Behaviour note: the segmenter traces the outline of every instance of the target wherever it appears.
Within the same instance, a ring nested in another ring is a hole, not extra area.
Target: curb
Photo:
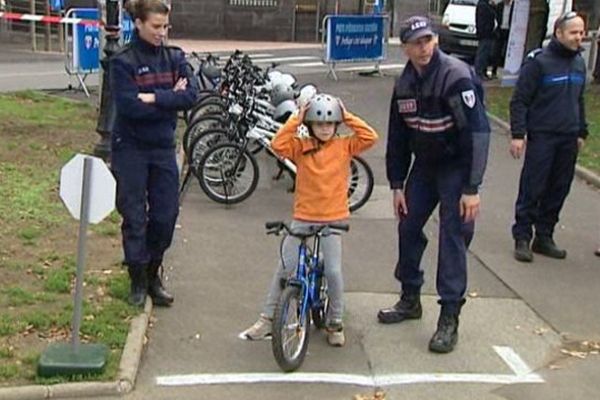
[[[0,388],[0,400],[34,400],[57,399],[82,399],[91,397],[123,395],[133,391],[144,345],[148,324],[153,307],[152,302],[148,296],[143,312],[133,318],[130,324],[130,328],[121,357],[116,381],[108,382],[79,382],[50,385],[33,385],[16,387]]]
[[[600,189],[600,175],[576,163],[575,172],[576,176],[595,188]],[[488,112],[487,114],[489,119],[495,124],[508,134],[510,133],[510,127],[509,123],[494,115]]]

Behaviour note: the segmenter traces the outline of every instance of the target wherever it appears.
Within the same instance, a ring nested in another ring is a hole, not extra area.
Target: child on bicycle
[[[347,111],[340,100],[328,94],[318,94],[305,105],[301,106],[297,116],[292,115],[280,129],[272,142],[273,150],[282,156],[291,159],[297,166],[292,227],[296,229],[333,223],[342,223],[349,218],[348,197],[348,186],[351,158],[372,146],[378,138],[377,133],[363,120]],[[324,259],[325,273],[328,284],[329,308],[326,322],[327,340],[330,345],[339,347],[345,345],[345,338],[342,321],[343,311],[343,280],[341,266],[341,237],[337,235],[328,235],[321,238],[321,248]],[[289,236],[283,242],[281,251],[282,259],[274,274],[262,313],[256,323],[240,334],[241,338],[252,340],[268,339],[271,335],[274,310],[282,290],[282,281],[295,272],[298,255],[299,240]],[[336,131],[342,122],[353,131],[353,135],[341,135]],[[297,130],[303,122],[309,131],[309,137],[297,136]]]

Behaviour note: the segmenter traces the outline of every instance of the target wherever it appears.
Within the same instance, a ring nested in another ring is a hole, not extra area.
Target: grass
[[[78,224],[68,213],[58,195],[60,169],[74,154],[82,152],[90,153],[98,137],[95,133],[96,113],[92,106],[46,95],[36,91],[0,94],[0,170],[0,234],[2,241],[0,252],[0,274],[2,282],[0,286],[0,387],[36,383],[53,383],[82,380],[112,380],[116,377],[120,355],[126,339],[131,318],[140,311],[127,305],[128,279],[121,267],[120,218],[116,211],[100,224],[91,226],[87,246],[82,327],[80,333],[83,342],[104,343],[111,349],[107,370],[100,376],[60,378],[50,380],[38,379],[35,372],[39,356],[51,341],[68,341],[73,311],[72,294],[75,274]]]
[[[586,95],[586,116],[588,123],[589,135],[583,148],[579,155],[578,162],[581,165],[586,167],[599,174],[600,174],[600,85],[591,85],[587,88]],[[486,99],[488,111],[498,117],[509,122],[509,105],[513,90],[513,88],[501,87],[486,87]]]

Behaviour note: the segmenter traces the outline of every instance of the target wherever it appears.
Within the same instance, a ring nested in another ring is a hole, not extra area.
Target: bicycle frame
[[[306,243],[306,240],[302,240],[299,248],[298,261],[295,278],[291,279],[288,284],[300,287],[302,291],[302,299],[300,321],[302,325],[309,322],[307,319],[309,309],[320,302],[320,288],[315,287],[317,280],[323,272],[318,268],[319,264],[320,239],[321,233],[315,235],[312,254]]]

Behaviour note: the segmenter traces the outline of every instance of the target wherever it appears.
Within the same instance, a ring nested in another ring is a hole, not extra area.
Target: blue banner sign
[[[99,50],[100,44],[99,27],[90,25],[76,25],[73,34],[73,43],[74,49],[73,53],[74,59],[74,66],[81,72],[93,72],[99,70]],[[73,9],[73,17],[78,18],[94,20],[98,20],[98,10],[91,8]]]
[[[326,62],[382,60],[385,58],[384,49],[384,17],[379,15],[332,15],[328,17],[327,35]]]
[[[123,11],[122,15],[121,30],[122,40],[123,44],[127,44],[131,41],[135,27],[134,22],[128,12]]]

